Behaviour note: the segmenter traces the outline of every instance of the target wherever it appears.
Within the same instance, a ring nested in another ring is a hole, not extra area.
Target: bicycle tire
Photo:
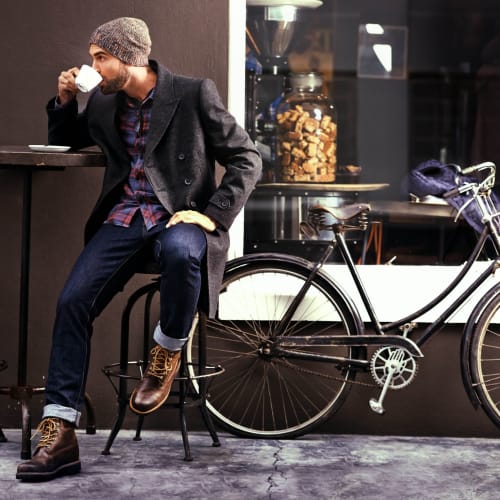
[[[208,319],[206,328],[207,358],[210,365],[221,365],[225,372],[211,380],[208,393],[207,407],[214,420],[224,429],[238,436],[257,438],[291,438],[306,434],[332,416],[342,406],[356,375],[352,367],[339,367],[330,362],[265,357],[259,349],[270,339],[277,323],[273,318],[279,318],[311,272],[306,266],[276,259],[254,263],[250,262],[225,274],[221,290],[218,316],[214,319]],[[303,302],[294,316],[286,335],[356,334],[359,326],[342,294],[319,274],[314,280]],[[356,357],[361,348],[329,347],[302,347],[301,351]],[[189,361],[196,363],[198,342],[194,333],[187,347]]]
[[[472,337],[470,355],[472,382],[479,400],[486,414],[500,428],[500,288],[484,308],[475,326]]]

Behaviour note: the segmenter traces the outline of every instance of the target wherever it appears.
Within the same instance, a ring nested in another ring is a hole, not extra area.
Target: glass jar
[[[335,177],[337,161],[337,117],[335,108],[329,98],[322,94],[322,78],[320,73],[291,73],[290,78],[291,91],[284,96],[277,109],[276,119],[277,123],[277,176],[280,182],[313,182],[318,183],[335,181]]]

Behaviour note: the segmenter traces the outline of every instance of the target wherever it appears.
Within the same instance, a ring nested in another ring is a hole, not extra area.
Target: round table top
[[[389,183],[353,183],[349,184],[333,183],[261,183],[256,185],[256,189],[271,190],[295,191],[318,192],[365,192],[381,190],[389,186]]]
[[[105,158],[102,152],[90,150],[83,150],[63,152],[45,152],[33,151],[27,146],[6,146],[0,145],[0,168],[30,167],[47,168],[82,167],[103,167],[105,164]]]

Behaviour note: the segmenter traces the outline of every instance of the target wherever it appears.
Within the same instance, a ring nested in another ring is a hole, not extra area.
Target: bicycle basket
[[[473,178],[465,176],[459,174],[459,169],[456,165],[450,164],[443,164],[436,160],[432,159],[420,164],[414,169],[410,173],[408,177],[408,192],[420,198],[430,195],[440,197],[445,193],[467,182],[474,182]],[[457,210],[461,210],[461,215],[474,230],[480,233],[483,227],[482,216],[477,205],[473,200],[471,203],[471,193],[466,193],[446,198],[446,201]],[[491,196],[492,201],[497,208],[499,205],[497,197],[492,191]]]

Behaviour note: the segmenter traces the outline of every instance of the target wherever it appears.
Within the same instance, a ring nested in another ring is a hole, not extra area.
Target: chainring
[[[391,370],[393,370],[393,375],[388,387],[395,390],[404,388],[411,383],[416,375],[418,367],[416,360],[407,349],[400,347],[385,346],[375,351],[370,362],[370,368],[373,379],[380,386],[384,386]]]

